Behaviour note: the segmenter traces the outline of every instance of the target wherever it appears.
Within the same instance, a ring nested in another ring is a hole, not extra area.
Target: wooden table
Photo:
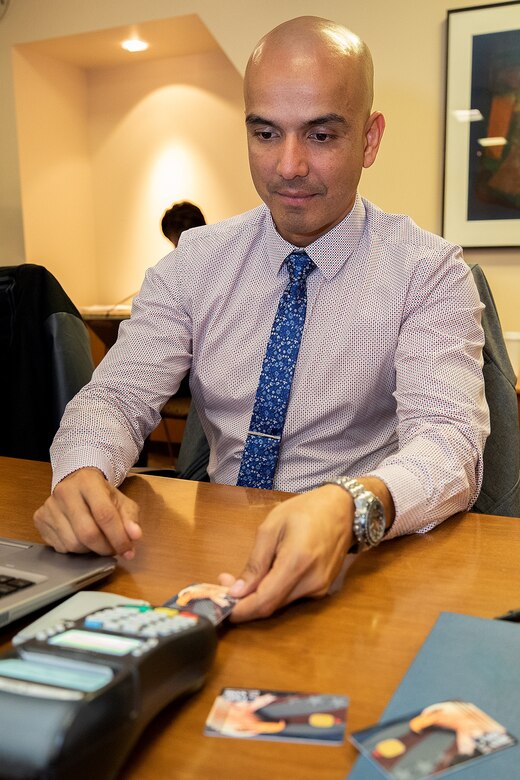
[[[441,611],[452,611],[490,618],[520,605],[520,568],[517,561],[520,544],[520,520],[465,514],[452,519],[430,533],[395,540],[359,557],[349,570],[342,592],[321,601],[303,601],[266,620],[225,628],[221,633],[216,662],[204,689],[181,704],[170,706],[156,719],[131,754],[121,777],[141,780],[218,778],[247,780],[289,778],[339,780],[346,776],[357,755],[349,743],[340,747],[303,745],[206,737],[201,733],[212,702],[222,687],[231,686],[345,694],[350,697],[348,732],[376,722]],[[120,563],[117,572],[99,588],[160,604],[185,585],[195,581],[214,581],[223,569],[238,573],[247,556],[257,525],[273,506],[288,494],[135,475],[125,482],[124,491],[140,503],[144,538],[134,561]],[[0,534],[36,540],[32,512],[46,498],[51,474],[47,464],[0,458]],[[26,619],[0,631],[0,642],[5,647],[14,632],[30,621]]]

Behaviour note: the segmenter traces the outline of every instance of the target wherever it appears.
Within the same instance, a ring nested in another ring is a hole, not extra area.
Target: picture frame
[[[444,176],[442,220],[442,235],[447,239],[464,247],[516,247],[520,245],[520,0],[510,2],[448,10],[447,26]]]

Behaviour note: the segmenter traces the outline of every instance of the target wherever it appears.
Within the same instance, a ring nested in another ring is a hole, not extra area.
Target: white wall
[[[30,44],[16,47],[13,56],[13,74],[15,79],[21,189],[26,259],[43,263],[55,274],[77,305],[118,302],[130,296],[141,284],[145,270],[173,248],[159,229],[162,214],[174,201],[188,199],[200,206],[209,222],[223,219],[258,204],[259,200],[249,176],[243,120],[242,78],[221,50],[89,70],[40,53]]]
[[[443,130],[446,12],[453,4],[443,0],[374,0],[364,3],[345,0],[322,0],[318,10],[311,0],[266,0],[262,3],[247,3],[242,0],[153,0],[113,0],[109,3],[66,0],[15,0],[0,25],[0,104],[3,116],[3,144],[0,150],[0,164],[4,173],[0,183],[0,263],[19,262],[25,258],[21,220],[21,206],[10,53],[13,44],[151,19],[160,19],[182,14],[198,13],[238,71],[243,70],[250,49],[262,34],[285,19],[305,13],[318,13],[348,25],[364,38],[372,49],[376,68],[376,104],[387,116],[387,130],[380,156],[375,166],[364,175],[361,186],[363,194],[388,210],[407,212],[423,227],[439,232],[441,223],[441,193],[443,154]],[[490,281],[505,330],[520,331],[520,248],[488,250],[467,250],[468,261],[480,262]],[[488,4],[474,0],[459,0],[455,5],[460,8]]]
[[[243,127],[242,78],[221,52],[180,57],[88,73],[90,143],[95,201],[96,258],[99,267],[100,295],[103,303],[119,300],[139,288],[145,268],[173,249],[159,227],[165,209],[178,200],[189,199],[201,208],[208,222],[220,220],[256,205],[259,201],[248,174],[247,151]]]
[[[16,85],[18,138],[20,154],[20,173],[26,261],[46,264],[78,304],[97,299],[99,289],[94,247],[92,178],[88,146],[87,119],[87,86],[86,75],[81,69],[58,62],[48,57],[34,55],[27,57],[17,52],[13,54]]]

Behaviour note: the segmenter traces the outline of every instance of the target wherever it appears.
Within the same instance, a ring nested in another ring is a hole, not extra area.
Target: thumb
[[[230,588],[229,595],[235,598],[242,598],[257,590],[259,584],[267,574],[271,568],[276,552],[276,536],[266,533],[262,526],[258,530],[252,552],[240,575]]]
[[[457,746],[457,750],[460,755],[464,755],[469,756],[473,754],[476,747],[475,742],[473,738],[470,734],[466,733],[457,733],[456,738]]]
[[[110,485],[111,491],[111,497],[114,504],[118,510],[122,523],[129,538],[133,541],[139,540],[142,536],[142,531],[139,519],[139,508],[136,502],[124,495],[117,489]]]

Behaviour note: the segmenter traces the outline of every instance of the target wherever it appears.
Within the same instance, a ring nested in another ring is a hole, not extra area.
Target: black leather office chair
[[[164,431],[167,443],[169,456],[173,460],[174,443],[171,440],[167,420],[187,420],[192,400],[189,385],[189,374],[182,381],[176,394],[169,399],[161,410],[161,417]]]
[[[198,481],[209,481],[207,470],[209,459],[210,449],[198,415],[193,404],[191,404],[188,413],[175,468],[171,467],[162,467],[157,468],[137,465],[130,470],[130,474],[144,474],[154,476],[160,476]]]
[[[182,478],[200,481],[209,481],[207,470],[209,459],[210,450],[208,442],[197,413],[193,404],[192,404],[189,410],[177,460],[177,470]]]
[[[49,448],[66,405],[79,389],[90,380],[93,368],[88,332],[79,312],[54,276],[42,266],[31,264],[0,267],[0,350],[2,370],[0,385],[0,407],[2,411],[2,422],[0,426],[0,455],[37,460],[49,460]]]
[[[480,494],[471,511],[520,518],[520,431],[518,423],[518,405],[516,391],[516,377],[509,358],[494,300],[484,273],[478,264],[470,266],[480,297],[486,308],[483,313],[482,323],[485,335],[484,358],[483,370],[486,396],[490,412],[490,434],[485,445],[483,482]]]

